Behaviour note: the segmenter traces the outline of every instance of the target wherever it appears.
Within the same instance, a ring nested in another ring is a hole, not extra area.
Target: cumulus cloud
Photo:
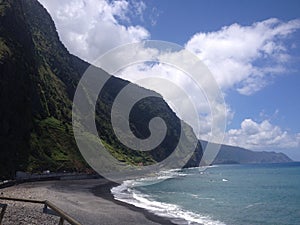
[[[190,58],[190,53],[185,55],[185,51],[163,52],[159,51],[152,51],[160,61],[153,63],[144,63],[134,64],[127,67],[120,71],[115,75],[122,77],[147,88],[154,90],[160,93],[171,107],[175,111],[179,117],[192,126],[198,137],[203,139],[210,140],[214,139],[215,142],[222,142],[226,121],[226,113],[231,119],[232,115],[230,107],[225,105],[222,94],[217,85],[213,80],[211,75],[204,65],[197,67],[197,60],[193,64],[193,59],[198,59],[194,56]],[[194,72],[191,74],[187,74],[184,66],[189,67],[190,71]],[[172,64],[166,64],[165,61],[172,62]],[[199,69],[204,71],[199,73]],[[192,113],[194,109],[196,115]]]
[[[144,28],[140,26],[124,25],[124,22],[129,23],[130,17],[134,13],[143,21],[143,12],[147,6],[142,2],[133,1],[131,6],[126,0],[109,2],[104,0],[76,0],[72,1],[60,0],[40,0],[50,13],[55,22],[60,38],[70,52],[90,62],[97,64],[96,59],[104,53],[111,49],[123,44],[141,41],[150,37],[149,32]],[[185,93],[189,93],[189,97],[195,104],[195,108],[199,111],[200,121],[200,130],[196,125],[198,118],[192,117],[187,106],[187,100],[178,94],[178,89],[174,88],[170,88],[166,89],[165,83],[149,82],[143,84],[143,86],[160,92],[179,116],[194,127],[196,133],[203,135],[207,135],[211,133],[211,106],[219,111],[218,120],[224,119],[224,109],[216,104],[210,105],[207,101],[204,93],[199,90],[188,76],[179,70],[169,66],[159,63],[153,66],[144,63],[129,67],[118,74],[113,74],[120,76],[133,82],[137,82],[143,78],[158,77],[169,80],[178,87],[182,89]],[[182,60],[189,60],[177,53],[160,54],[160,52],[154,49],[150,49],[140,45],[139,48],[130,51],[124,52],[112,61],[122,64],[122,60],[131,61],[131,57],[142,59],[150,55],[154,58],[170,57],[175,58],[180,62]],[[110,70],[104,66],[99,65],[99,66],[108,71]],[[156,13],[159,12],[154,8]]]
[[[300,147],[300,133],[296,134],[289,134],[287,131],[283,130],[278,126],[271,124],[269,120],[264,120],[261,122],[256,122],[251,119],[246,119],[241,123],[241,127],[238,129],[232,129],[227,132],[225,139],[225,143],[230,145],[243,147],[255,150],[262,150],[287,149]]]
[[[229,89],[235,89],[241,94],[250,95],[260,90],[270,83],[273,77],[289,71],[287,63],[291,57],[289,53],[289,46],[285,43],[291,35],[300,29],[300,20],[293,20],[286,22],[273,18],[263,21],[254,23],[249,26],[234,24],[224,27],[217,31],[205,33],[201,32],[196,34],[185,44],[185,48],[196,54],[210,69],[219,86],[225,93]],[[109,50],[123,44],[141,41],[150,38],[150,34],[146,28],[138,25],[132,25],[131,20],[132,16],[138,17],[142,22],[145,18],[143,13],[147,6],[144,2],[132,1],[131,4],[125,0],[116,1],[94,0],[39,0],[50,13],[56,25],[60,38],[70,52],[88,61],[92,62],[104,53]],[[133,65],[120,72],[119,76],[134,82],[147,77],[159,77],[170,81],[186,92],[198,111],[199,121],[199,130],[194,128],[199,137],[208,140],[212,132],[211,128],[212,122],[211,110],[218,112],[214,119],[220,121],[224,119],[224,108],[217,102],[208,102],[205,93],[196,86],[191,79],[187,79],[187,75],[175,68],[159,63],[152,65],[146,63],[138,65]],[[265,120],[259,123],[246,118],[239,129],[232,129],[225,133],[225,143],[255,149],[288,148],[299,147],[300,134],[291,134]],[[143,83],[143,86],[159,91],[181,118],[193,125],[195,121],[186,110],[185,102],[174,88],[166,88],[165,83],[153,82]],[[167,55],[159,55],[159,51],[146,49],[137,49],[137,55],[149,54],[159,58]],[[229,121],[233,118],[233,113],[227,104],[226,114]],[[157,9],[153,8],[153,24],[155,24],[159,13]],[[179,61],[185,60],[176,53],[169,53],[168,57],[177,57]],[[290,47],[294,49],[293,43]]]
[[[266,86],[274,75],[282,74],[288,70],[286,63],[290,57],[288,53],[288,47],[285,42],[289,36],[300,28],[300,19],[283,22],[274,18],[262,21],[254,23],[249,26],[242,26],[238,24],[234,24],[224,27],[218,31],[206,33],[196,33],[186,44],[186,48],[195,53],[211,70],[220,86],[224,90],[235,88],[240,94],[249,95],[258,91]]]
[[[110,2],[103,0],[76,0],[72,1],[66,0],[39,0],[50,13],[57,27],[60,38],[70,52],[90,62],[92,62],[107,51],[122,44],[141,41],[150,37],[149,32],[142,26],[124,25],[124,21],[130,24],[130,19],[129,15],[136,14],[136,16],[141,16],[142,12],[145,8],[145,4],[141,2],[130,5],[127,1],[123,0]]]
[[[282,74],[288,70],[286,63],[290,58],[288,46],[285,44],[285,40],[293,33],[300,28],[300,20],[293,20],[286,22],[282,22],[276,18],[272,18],[267,20],[254,23],[249,26],[242,26],[238,24],[234,24],[224,27],[218,31],[205,33],[201,32],[192,36],[185,46],[189,50],[196,54],[209,68],[212,72],[221,89],[225,91],[232,88],[236,89],[241,94],[249,95],[265,87],[272,79],[275,75]],[[76,0],[72,1],[64,0],[40,0],[50,13],[56,24],[61,39],[70,51],[72,53],[92,63],[98,57],[107,51],[122,44],[136,42],[150,38],[150,33],[144,27],[136,25],[124,25],[123,21],[130,22],[130,18],[133,14],[143,20],[143,14],[147,5],[143,2],[134,1],[129,4],[127,0],[114,1],[110,2],[103,0]]]

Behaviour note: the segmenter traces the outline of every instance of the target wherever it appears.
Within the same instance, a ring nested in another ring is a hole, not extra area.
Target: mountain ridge
[[[0,176],[12,178],[17,170],[33,172],[40,172],[44,170],[59,171],[92,171],[89,166],[82,157],[75,142],[72,127],[72,101],[79,80],[90,64],[69,53],[59,39],[54,23],[45,8],[37,0],[2,0],[0,7],[0,30],[1,34],[0,43],[0,97],[1,103],[0,144]],[[135,106],[130,118],[130,126],[134,134],[141,138],[147,138],[149,134],[148,123],[150,119],[159,116],[163,118],[167,125],[168,131],[164,141],[156,148],[148,152],[134,151],[128,148],[118,141],[112,129],[110,114],[114,99],[119,91],[131,82],[129,82],[112,76],[105,85],[98,98],[96,110],[96,124],[100,138],[112,155],[120,161],[135,165],[141,164],[148,165],[162,161],[170,155],[178,143],[181,126],[180,120],[161,97],[149,98],[144,99]],[[197,166],[202,156],[202,149],[199,141],[193,155],[186,166]],[[135,92],[154,92],[133,84]],[[111,76],[102,70],[95,67],[100,76]],[[195,136],[191,128],[186,135]],[[182,122],[187,128],[189,126]]]
[[[0,177],[14,177],[16,171],[40,172],[44,170],[61,171],[93,172],[92,170],[82,157],[75,142],[72,126],[72,102],[79,80],[90,64],[71,54],[59,39],[54,23],[46,9],[37,0],[1,0],[0,5],[0,117]],[[169,156],[177,145],[182,124],[187,128],[186,135],[195,138],[192,128],[178,118],[161,96],[157,97],[147,98],[135,105],[132,111],[130,119],[130,127],[135,135],[140,138],[146,138],[150,135],[148,124],[153,117],[160,116],[165,120],[168,130],[167,135],[161,144],[156,148],[148,152],[134,151],[128,148],[118,141],[113,132],[110,115],[114,99],[121,89],[131,82],[112,76],[102,90],[99,96],[96,109],[96,124],[99,136],[111,154],[120,161],[133,165],[150,165],[161,161]],[[203,154],[202,145],[198,140],[195,151],[185,166],[198,166]],[[156,93],[150,90],[135,85],[134,93],[143,92]],[[101,76],[110,76],[103,69],[94,67]]]
[[[212,164],[249,164],[270,163],[278,163],[293,162],[293,160],[283,153],[264,151],[255,151],[240,147],[236,146],[232,146],[223,144],[220,147],[219,153],[217,155]],[[205,141],[201,141],[204,151],[207,144],[207,142]]]

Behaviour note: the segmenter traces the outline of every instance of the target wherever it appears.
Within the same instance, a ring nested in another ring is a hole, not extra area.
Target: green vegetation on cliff
[[[89,167],[80,154],[74,138],[72,124],[72,103],[76,88],[80,79],[90,64],[69,53],[59,39],[54,23],[48,13],[37,0],[0,0],[0,119],[0,179],[14,176],[17,170],[33,172],[40,172],[44,170],[59,171],[90,171]],[[120,161],[135,165],[140,164],[147,165],[162,161],[171,154],[178,143],[181,133],[181,121],[160,96],[146,98],[138,102],[132,109],[130,116],[130,128],[137,138],[146,139],[150,134],[148,127],[150,119],[160,116],[165,121],[167,128],[167,135],[158,147],[148,152],[131,150],[118,141],[114,133],[111,122],[111,111],[114,100],[118,94],[129,82],[115,77],[111,77],[99,94],[96,110],[96,126],[102,142],[112,155]],[[290,161],[284,154],[270,153],[254,153],[234,147],[223,146],[214,163],[226,163],[269,162]],[[199,141],[194,153],[186,166],[198,166],[202,155],[202,148]],[[141,92],[154,96],[152,91],[133,85],[132,94],[138,96]],[[185,138],[195,137],[191,127],[182,122],[185,129]],[[94,68],[100,76],[105,77],[110,76],[100,68]],[[94,136],[88,133],[86,138],[95,141],[100,141]]]
[[[1,0],[0,5],[0,135],[0,177],[13,177],[16,170],[35,172],[40,172],[47,169],[54,171],[84,171],[89,168],[78,150],[72,131],[72,102],[75,91],[80,78],[84,72],[90,65],[77,57],[70,54],[60,41],[54,24],[50,16],[40,3],[35,0]],[[112,129],[110,114],[113,101],[119,91],[130,82],[112,77],[102,91],[99,97],[96,112],[96,122],[98,131],[103,143],[114,157],[129,164],[151,164],[164,159],[173,151],[178,142],[180,134],[180,120],[161,97],[148,98],[139,102],[132,111],[130,125],[137,137],[144,138],[149,137],[148,123],[152,117],[161,116],[165,121],[168,128],[167,135],[162,144],[152,151],[147,152],[131,150],[118,141]],[[201,146],[199,142],[193,158],[187,163],[191,166],[196,166],[201,158],[202,154]],[[135,91],[142,92],[151,92],[143,88],[136,86]],[[97,69],[101,76],[109,76],[104,70]],[[190,135],[194,135],[192,131]]]

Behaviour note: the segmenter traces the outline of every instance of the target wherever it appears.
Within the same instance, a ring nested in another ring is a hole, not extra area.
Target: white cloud
[[[285,72],[289,69],[283,64],[288,61],[289,57],[287,47],[284,43],[288,36],[300,28],[300,20],[293,20],[286,22],[282,22],[277,19],[273,18],[264,21],[255,23],[250,26],[242,26],[238,24],[234,24],[224,27],[218,31],[207,33],[197,33],[187,42],[186,47],[197,55],[211,70],[220,86],[224,90],[234,88],[241,94],[249,95],[265,87],[269,82],[272,76]]]
[[[287,61],[290,58],[288,48],[284,43],[294,31],[300,28],[300,20],[293,20],[285,23],[275,19],[270,19],[264,21],[255,23],[250,26],[243,26],[236,24],[223,28],[219,31],[208,33],[199,33],[193,36],[187,43],[185,47],[197,55],[210,69],[221,89],[225,91],[231,88],[235,88],[239,93],[249,95],[263,88],[270,83],[274,75],[284,74],[288,69]],[[185,90],[191,97],[200,113],[200,129],[198,133],[200,138],[208,139],[211,134],[211,130],[212,118],[210,113],[212,108],[217,109],[220,105],[207,102],[205,98],[205,93],[200,93],[187,78],[186,74],[180,73],[176,68],[171,69],[162,64],[158,64],[151,67],[147,66],[142,66],[132,67],[120,76],[135,82],[139,79],[151,76],[161,76],[171,81]],[[166,85],[162,83],[160,87],[154,87],[149,84],[145,86],[161,92],[171,106],[173,101],[182,101],[182,99],[171,92],[173,90],[163,90]],[[177,52],[172,52],[167,54],[158,56],[158,58],[171,57],[181,62],[188,59],[183,57]],[[181,113],[173,107],[181,118],[193,125],[192,120],[187,117],[188,113]],[[227,108],[228,121],[230,122],[233,117],[233,113],[227,104]],[[224,110],[219,110],[220,116],[216,115],[216,119],[221,118],[224,114]],[[270,140],[269,145],[273,144]],[[191,64],[187,62],[187,65]]]
[[[238,129],[232,129],[227,132],[225,138],[224,143],[229,145],[238,146],[255,150],[270,150],[287,149],[300,147],[300,133],[296,134],[289,134],[287,131],[283,130],[278,126],[271,124],[269,120],[264,120],[260,123],[256,122],[251,119],[246,119],[241,123],[241,127]]]
[[[57,27],[60,38],[70,52],[90,62],[92,62],[107,51],[113,48],[123,44],[141,41],[150,37],[149,32],[143,27],[130,25],[126,26],[121,23],[123,21],[130,22],[128,14],[136,13],[139,17],[145,8],[145,4],[142,3],[131,5],[125,0],[109,2],[104,0],[76,0],[72,1],[66,0],[39,0],[50,13]]]
[[[277,19],[274,18],[255,23],[249,26],[242,26],[238,24],[234,24],[224,27],[218,31],[205,33],[197,33],[186,43],[185,47],[193,52],[209,67],[222,90],[234,88],[241,94],[249,95],[265,87],[270,81],[272,77],[278,74],[282,74],[288,70],[286,64],[290,57],[288,53],[288,48],[284,43],[288,36],[300,28],[300,20],[293,20],[286,22],[282,22]],[[90,62],[92,62],[108,50],[123,44],[141,41],[149,38],[150,34],[144,27],[136,25],[124,25],[121,21],[126,21],[130,23],[130,18],[133,14],[143,20],[143,13],[146,8],[146,4],[141,1],[135,1],[129,2],[125,0],[115,1],[110,2],[103,0],[53,0],[49,1],[45,0],[40,0],[50,13],[55,22],[61,39],[70,52]]]
[[[290,60],[289,49],[285,42],[291,34],[300,28],[300,20],[294,20],[283,22],[273,18],[247,26],[236,24],[224,27],[218,31],[206,33],[197,33],[186,43],[185,47],[196,54],[211,70],[217,82],[223,91],[234,88],[241,94],[249,95],[265,87],[275,75],[282,74],[288,70],[286,63]],[[108,50],[123,44],[141,41],[150,38],[149,32],[143,26],[132,25],[130,19],[133,14],[142,21],[144,20],[143,12],[146,8],[145,3],[133,1],[131,6],[127,0],[114,1],[96,0],[39,0],[50,13],[56,25],[60,38],[70,52],[88,61],[92,62]],[[218,113],[214,119],[222,120],[224,116],[224,110],[218,103],[208,103],[205,94],[198,90],[190,79],[186,79],[186,75],[177,69],[160,64],[150,66],[145,64],[128,67],[121,77],[134,81],[147,77],[161,77],[167,79],[183,89],[191,98],[199,112],[200,124],[200,130],[196,130],[200,138],[209,139],[212,124],[211,109],[214,108]],[[226,134],[225,143],[253,149],[288,148],[299,146],[300,134],[290,134],[279,127],[273,125],[267,120],[258,123],[250,119],[245,119],[242,123],[240,129],[231,129]],[[157,90],[164,90],[163,95],[178,114],[192,125],[195,118],[190,118],[189,113],[184,111],[185,103],[175,90],[166,88],[165,84],[149,83],[143,86]],[[142,55],[146,53],[157,57],[159,52],[148,50],[136,52]],[[227,108],[228,122],[232,119],[233,113],[228,105]],[[156,8],[153,8],[154,22],[155,24],[159,12]],[[178,57],[178,61],[184,59],[175,54],[169,54],[168,57]],[[178,102],[181,107],[175,107]],[[296,46],[292,43],[291,48]]]
[[[172,61],[175,62],[174,65],[169,65],[162,63],[149,64],[145,63],[135,64],[125,68],[116,75],[127,79],[132,82],[139,84],[145,87],[156,91],[161,94],[170,106],[177,114],[179,117],[192,126],[195,132],[200,139],[212,140],[213,137],[216,142],[222,142],[224,125],[226,122],[225,114],[231,119],[233,115],[229,106],[225,107],[224,102],[218,101],[209,101],[208,96],[209,95],[211,100],[212,96],[217,95],[214,91],[210,92],[207,92],[202,88],[214,86],[210,83],[209,78],[205,83],[205,78],[200,85],[194,79],[202,75],[204,74],[186,74],[181,70],[179,60],[182,64],[190,59],[180,52],[164,53],[156,51],[152,51],[152,53],[157,55],[158,58],[167,58],[172,57]],[[186,63],[187,66],[193,67],[193,63]],[[193,110],[195,110],[197,114],[193,114]],[[212,131],[212,125],[216,130]],[[169,53],[169,57],[165,55]],[[212,111],[215,114],[212,116]],[[188,104],[191,102],[192,106]]]
[[[144,17],[143,14],[146,9],[146,4],[142,1],[134,1],[132,2],[133,6],[136,16],[139,16],[140,20],[143,21],[144,21]]]

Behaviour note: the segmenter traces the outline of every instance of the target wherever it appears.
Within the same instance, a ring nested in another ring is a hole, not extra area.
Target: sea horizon
[[[300,194],[297,193],[300,187],[300,162],[290,162],[286,163],[239,164],[214,165],[204,168],[193,168],[165,171],[156,177],[137,179],[139,180],[129,180],[118,186],[110,189],[115,199],[145,209],[154,214],[167,218],[172,222],[176,224],[231,225],[247,224],[251,225],[284,224],[288,224],[295,225],[300,223]]]

